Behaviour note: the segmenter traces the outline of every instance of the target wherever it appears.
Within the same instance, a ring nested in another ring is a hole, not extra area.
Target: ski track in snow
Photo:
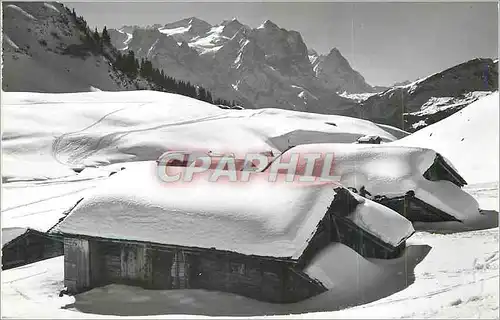
[[[19,47],[6,35],[8,34],[3,33],[3,37],[6,42],[12,47],[16,50],[19,50]]]
[[[36,20],[36,18],[32,15],[28,13],[24,10],[18,6],[13,4],[10,4],[5,7],[5,8],[9,8],[13,9],[17,11],[27,18],[32,20]]]
[[[47,3],[44,3],[44,6],[50,9],[56,11],[54,12],[60,13],[60,12],[56,7],[51,4]]]
[[[85,144],[82,145],[83,150],[81,151],[71,148],[71,144],[65,147],[61,147],[62,142],[70,137],[78,136],[78,134],[87,130],[97,125],[110,115],[126,109],[127,108],[122,108],[106,115],[91,125],[83,129],[73,132],[64,134],[60,136],[54,141],[52,150],[54,158],[58,160],[62,164],[78,165],[82,163],[82,161],[104,148],[111,145],[119,139],[129,134],[134,133],[157,130],[157,129],[184,125],[225,118],[227,116],[221,115],[217,115],[202,117],[195,119],[177,122],[168,123],[160,125],[138,129],[132,130],[126,130],[109,133],[101,137],[96,141],[93,141],[91,147]],[[60,154],[69,149],[72,153],[67,161],[60,161]],[[82,136],[81,139],[89,139],[86,137]]]

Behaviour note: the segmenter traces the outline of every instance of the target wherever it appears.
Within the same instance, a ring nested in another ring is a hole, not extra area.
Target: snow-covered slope
[[[498,169],[499,163],[499,96],[498,91],[490,95],[482,98],[446,119],[423,129],[391,144],[398,145],[427,147],[435,150],[451,161],[463,177],[470,183],[478,183],[498,181],[499,173]]]
[[[91,87],[103,90],[125,90],[136,89],[135,85],[111,68],[109,61],[101,55],[91,54],[89,48],[85,46],[81,39],[81,33],[76,26],[74,17],[61,3],[27,2],[3,2],[3,70],[2,87],[4,91],[59,92],[84,92],[91,91]]]
[[[478,59],[471,60],[403,86],[398,86],[372,96],[362,102],[359,111],[358,116],[366,119],[399,127],[412,132],[439,121],[447,117],[480,98],[498,89],[498,60]]]
[[[3,161],[2,176],[4,180],[43,179],[74,175],[73,169],[87,166],[129,161],[154,160],[167,150],[191,148],[209,149],[228,152],[267,151],[274,150],[276,155],[295,144],[327,142],[353,143],[363,135],[380,135],[386,142],[397,139],[392,134],[369,121],[339,116],[330,116],[273,109],[251,110],[224,110],[210,104],[179,95],[149,91],[129,91],[125,92],[98,92],[67,94],[17,93],[4,92],[2,96],[3,126],[2,146],[3,150]]]
[[[115,47],[134,51],[138,57],[146,57],[170,76],[202,85],[221,97],[235,100],[247,108],[277,108],[334,114],[336,109],[341,109],[357,104],[353,100],[340,97],[335,92],[359,92],[372,91],[360,74],[352,69],[346,59],[335,48],[329,55],[324,56],[309,52],[300,34],[292,30],[286,30],[267,20],[259,27],[253,29],[241,23],[236,19],[228,20],[214,26],[194,17],[161,26],[141,28],[124,27],[117,30],[109,30]]]

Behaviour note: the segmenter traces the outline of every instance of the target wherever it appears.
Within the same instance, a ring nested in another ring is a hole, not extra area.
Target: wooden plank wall
[[[295,302],[313,296],[326,290],[317,283],[313,282],[304,275],[299,277],[300,271],[293,271],[291,267],[281,262],[264,260],[250,257],[246,258],[235,258],[222,255],[207,253],[203,253],[189,256],[189,265],[191,269],[190,287],[231,292],[239,294],[259,300],[274,302]]]
[[[7,269],[20,266],[42,260],[62,255],[63,253],[63,244],[60,240],[49,237],[41,233],[34,231],[28,231],[27,233],[21,236],[2,248],[2,269]]]
[[[80,242],[68,242],[68,248],[66,262],[68,272],[65,277],[65,281],[74,288],[82,288],[81,283],[85,283],[81,269],[85,269],[85,264],[90,265],[91,287],[114,283],[119,283],[157,289],[174,289],[195,288],[231,292],[260,300],[272,302],[295,302],[313,296],[325,290],[319,283],[313,281],[299,271],[291,270],[289,265],[283,262],[262,259],[226,253],[215,252],[211,250],[193,252],[180,249],[170,249],[162,247],[153,247],[149,245],[98,241],[90,240],[90,251]],[[88,257],[90,252],[90,259],[85,260],[81,257]],[[75,266],[81,262],[84,266]],[[77,249],[83,252],[76,253]]]

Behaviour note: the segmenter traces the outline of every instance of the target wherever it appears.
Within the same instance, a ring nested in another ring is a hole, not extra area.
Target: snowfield
[[[121,285],[108,285],[71,297],[58,294],[63,288],[64,257],[53,258],[2,272],[2,316],[13,318],[106,318],[114,317],[153,318],[194,318],[212,316],[236,317],[307,318],[499,318],[498,177],[498,92],[484,97],[448,118],[410,135],[396,129],[353,118],[271,109],[247,110],[227,110],[179,95],[148,91],[120,92],[102,91],[76,94],[2,93],[2,228],[32,228],[47,232],[81,198],[91,199],[77,207],[98,206],[108,201],[132,206],[148,197],[162,196],[149,193],[147,189],[123,181],[153,165],[153,160],[166,151],[190,148],[236,153],[273,151],[278,156],[291,146],[311,143],[310,149],[326,143],[343,151],[346,171],[349,162],[365,166],[366,174],[380,173],[375,180],[386,179],[372,187],[395,194],[402,192],[401,185],[389,183],[402,179],[414,184],[416,175],[436,152],[442,153],[468,182],[458,198],[444,194],[449,186],[419,184],[426,193],[426,201],[437,194],[436,200],[463,213],[468,205],[476,211],[462,223],[454,222],[407,225],[405,219],[397,230],[418,231],[407,240],[407,247],[401,257],[389,260],[365,259],[347,246],[335,243],[322,250],[304,270],[326,285],[329,291],[301,302],[290,304],[270,304],[228,293],[193,290],[156,291]],[[257,215],[268,203],[280,210],[301,211],[293,205],[304,198],[326,197],[321,186],[319,192],[281,189],[283,196],[263,202],[249,201],[248,210],[237,219],[258,220],[269,236],[293,224],[294,215],[288,221]],[[390,226],[375,220],[371,210],[384,211],[368,198],[350,218],[381,237],[388,237]],[[379,135],[385,145],[375,146],[352,144],[364,135]],[[93,232],[107,232],[105,223],[84,226],[70,219],[75,212],[67,217],[68,227],[84,227]],[[246,229],[226,234],[226,246],[231,246],[232,237],[245,240],[252,233]],[[164,198],[165,206],[182,205],[180,189]],[[277,242],[259,250],[279,249],[288,254],[298,247]],[[349,159],[352,150],[369,150],[366,162]],[[110,206],[90,211],[101,219],[113,219],[113,213],[105,217]],[[253,192],[262,199],[272,198],[268,189],[260,187]],[[394,150],[419,150],[417,160]],[[300,202],[306,204],[301,213],[323,203],[313,200]],[[205,194],[205,203],[216,205],[209,195],[221,190],[211,190]],[[123,197],[124,191],[136,190],[136,199]],[[136,177],[139,184],[152,183],[143,176]],[[374,149],[394,151],[374,155]],[[237,188],[223,191],[237,196]],[[225,211],[235,207],[227,200]],[[113,188],[107,193],[100,191],[107,186]],[[396,214],[394,224],[403,218]],[[141,220],[146,217],[135,216],[130,218]],[[147,230],[139,230],[144,237]],[[387,179],[392,174],[396,180]]]
[[[173,149],[200,148],[234,152],[284,151],[291,145],[319,142],[354,142],[360,137],[366,135],[380,135],[386,142],[397,139],[394,135],[369,121],[339,116],[320,115],[273,109],[245,110],[224,110],[210,104],[179,95],[149,91],[127,92],[100,92],[65,94],[19,93],[3,92],[2,97],[4,122],[3,129],[3,179],[9,181],[55,178],[76,174],[72,168],[130,161],[155,160],[165,151]]]

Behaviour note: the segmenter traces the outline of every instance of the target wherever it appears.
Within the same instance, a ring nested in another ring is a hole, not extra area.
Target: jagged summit
[[[244,25],[235,17],[234,17],[230,20],[224,20],[221,24],[222,26],[233,25],[242,25],[240,26]]]
[[[252,28],[242,23],[235,17],[213,25],[195,17],[189,17],[175,22],[169,23],[158,29],[158,33],[151,36],[144,33],[137,34],[130,31],[112,36],[117,42],[115,46],[133,50],[139,58],[143,56],[149,57],[153,63],[178,78],[210,88],[220,96],[239,101],[248,108],[257,107],[277,107],[305,111],[326,112],[325,110],[335,108],[338,98],[336,92],[346,92],[350,93],[371,92],[372,89],[357,72],[353,70],[337,48],[332,49],[329,55],[320,55],[312,48],[308,48],[299,32],[282,28],[268,18],[257,28]],[[168,41],[160,39],[163,37],[172,38]],[[129,40],[137,36],[144,39]],[[322,101],[316,97],[325,97]],[[123,44],[128,40],[130,45]]]
[[[277,24],[268,19],[269,20],[264,21],[264,23],[256,29],[280,29]]]
[[[183,26],[193,25],[206,26],[211,26],[209,23],[203,20],[196,17],[189,17],[174,22],[165,24],[164,27]]]
[[[331,49],[328,55],[329,56],[342,56],[339,50],[337,50],[339,49],[335,47]]]
[[[169,35],[176,34],[188,33],[193,36],[199,36],[210,30],[212,27],[212,25],[205,21],[195,17],[189,17],[172,23],[168,23],[163,26],[163,28],[159,28],[160,32],[164,33]]]

